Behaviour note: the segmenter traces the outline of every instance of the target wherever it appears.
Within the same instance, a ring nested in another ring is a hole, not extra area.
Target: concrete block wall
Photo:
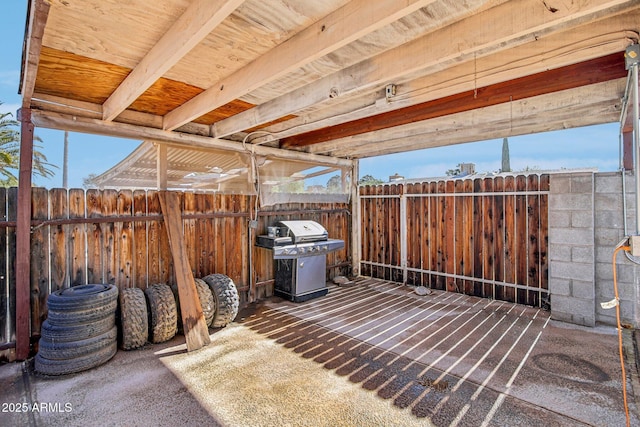
[[[549,212],[549,289],[551,296],[551,314],[553,319],[581,325],[594,326],[596,322],[595,303],[594,211],[594,175],[591,171],[582,173],[552,174],[550,180]]]
[[[592,327],[597,323],[616,325],[615,310],[604,310],[599,303],[614,299],[612,257],[615,247],[625,236],[623,212],[622,177],[620,172],[601,173],[582,172],[551,175],[549,203],[549,288],[551,296],[551,314],[554,319]],[[631,261],[621,251],[616,260],[622,322],[640,328],[640,313],[639,290],[640,266]],[[628,173],[625,178],[626,190],[628,234],[635,234],[635,210],[634,177]]]

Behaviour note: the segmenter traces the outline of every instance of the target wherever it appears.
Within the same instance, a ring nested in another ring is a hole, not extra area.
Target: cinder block
[[[593,194],[593,184],[594,186],[593,178],[593,173],[588,175],[573,175],[571,179],[571,193],[575,194],[584,193]]]
[[[593,207],[593,196],[591,193],[583,194],[568,194],[551,194],[549,198],[549,211],[564,210],[568,210],[575,211],[580,210],[591,211]]]
[[[596,247],[601,246],[609,246],[614,247],[621,241],[624,236],[623,231],[618,229],[596,228],[594,234],[594,240]]]
[[[549,212],[549,226],[559,228],[557,227],[568,228],[571,226],[571,216],[572,212],[568,210],[563,210],[561,211],[557,210]]]
[[[571,174],[554,174],[550,176],[550,192],[553,196],[553,194],[565,194],[571,192]]]
[[[607,228],[622,229],[624,224],[623,219],[623,215],[622,210],[596,210],[595,215],[595,227]]]
[[[591,246],[594,242],[593,230],[586,228],[554,228],[550,227],[548,233],[549,244],[573,245],[584,246]]]
[[[618,210],[618,211],[622,209],[622,194],[606,193],[596,193],[594,199],[594,203],[596,211]]]
[[[594,250],[593,246],[573,246],[571,249],[571,262],[585,263],[594,264]]]
[[[592,228],[594,223],[593,212],[591,211],[572,211],[571,214],[571,226],[574,228]]]
[[[571,296],[582,299],[590,299],[595,300],[596,291],[595,290],[595,285],[593,281],[588,281],[572,280],[572,292]]]
[[[562,278],[549,277],[549,292],[553,295],[571,296],[572,294],[571,280]]]
[[[549,264],[549,273],[550,277],[559,278],[578,280],[586,282],[592,282],[594,277],[594,268],[593,264],[579,263],[570,263],[555,261],[551,261]]]
[[[595,193],[621,193],[622,189],[622,182],[620,173],[618,172],[612,174],[606,174],[600,173],[595,175]]]
[[[611,265],[614,246],[595,246],[595,262],[598,263],[607,264]]]
[[[572,250],[573,246],[569,245],[563,245],[558,244],[554,245],[551,245],[548,250],[548,257],[549,261],[563,261],[568,262],[572,261]]]

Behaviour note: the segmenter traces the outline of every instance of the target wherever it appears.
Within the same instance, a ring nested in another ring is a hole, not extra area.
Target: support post
[[[627,171],[634,171],[634,151],[633,132],[622,132],[622,153],[623,151],[622,160],[622,164],[623,168]]]
[[[359,192],[358,188],[359,172],[359,161],[356,159],[352,161],[351,184],[351,208],[352,212],[351,219],[351,248],[352,270],[352,275],[357,277],[360,273],[361,249],[361,212]]]
[[[166,190],[168,185],[167,174],[168,165],[167,158],[167,148],[166,144],[157,144],[157,166],[157,190]]]
[[[401,185],[400,204],[400,224],[401,256],[401,264],[403,276],[403,284],[407,284],[408,274],[408,253],[407,222],[407,198],[404,192],[404,185]]]
[[[16,223],[16,260],[15,264],[16,274],[16,319],[15,323],[16,343],[16,360],[24,360],[28,359],[30,348],[30,319],[31,315],[30,292],[30,262],[31,258],[30,251],[31,229],[31,193],[34,126],[31,120],[31,109],[23,108],[18,111],[18,119],[21,123],[21,131],[18,192],[18,203]]]

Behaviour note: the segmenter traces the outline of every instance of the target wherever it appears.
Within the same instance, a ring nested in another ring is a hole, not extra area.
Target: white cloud
[[[16,70],[12,70],[10,71],[0,71],[0,85],[4,86],[8,86],[13,88],[17,88],[19,83],[20,75],[20,71]]]

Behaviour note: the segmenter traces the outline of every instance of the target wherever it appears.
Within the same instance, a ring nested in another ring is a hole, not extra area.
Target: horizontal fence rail
[[[362,240],[361,251],[361,270],[364,275],[438,289],[541,307],[548,295],[548,263],[547,256],[549,175],[524,175],[488,177],[405,184],[360,187]]]
[[[155,283],[176,284],[175,272],[157,192],[144,190],[50,189],[32,188],[31,252],[31,336],[39,336],[41,324],[47,317],[46,301],[49,294],[56,290],[87,283],[110,283],[122,288],[133,287],[145,288]],[[345,249],[328,255],[327,266],[335,266],[343,275],[347,272],[351,222],[349,205],[344,203],[298,203],[284,204],[255,211],[255,196],[238,195],[180,192],[184,239],[194,277],[217,273],[228,275],[238,288],[242,302],[273,295],[273,258],[267,251],[253,245],[255,234],[266,234],[266,227],[280,220],[295,219],[315,220],[327,228],[330,236],[345,240]],[[0,188],[0,355],[15,343],[16,281],[15,277],[17,188]],[[249,229],[249,220],[256,218],[258,224],[256,229]]]

